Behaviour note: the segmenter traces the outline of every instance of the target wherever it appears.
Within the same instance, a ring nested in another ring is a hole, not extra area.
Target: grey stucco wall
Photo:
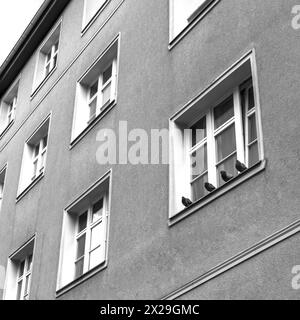
[[[126,0],[69,69],[66,69],[99,28],[107,16],[120,1],[114,0],[81,38],[82,1],[72,1],[64,11],[58,68],[34,98],[30,99],[36,56],[31,57],[21,74],[19,105],[15,124],[0,142],[0,167],[8,163],[5,194],[0,219],[0,263],[5,266],[8,256],[36,233],[37,237],[31,292],[31,299],[55,299],[55,294],[63,213],[65,207],[105,173],[111,166],[100,166],[96,160],[96,133],[103,128],[117,128],[120,120],[128,120],[128,128],[159,129],[168,127],[169,117],[250,49],[255,48],[258,73],[265,155],[268,161],[266,170],[173,227],[168,228],[168,166],[143,165],[112,165],[112,201],[110,216],[109,267],[61,297],[63,299],[145,299],[160,298],[274,232],[299,219],[300,194],[299,171],[300,156],[299,145],[299,77],[298,73],[300,32],[291,28],[291,10],[295,1],[271,0],[223,0],[183,39],[172,50],[168,51],[168,1]],[[69,150],[73,117],[76,81],[119,32],[121,32],[118,87],[118,104],[73,149]],[[239,278],[253,268],[261,269],[260,278],[264,285],[259,286],[258,298],[270,291],[269,297],[297,297],[297,292],[280,291],[267,280],[273,275],[279,279],[280,273],[266,267],[274,257],[283,253],[296,263],[295,245],[300,244],[297,237],[231,271],[226,275],[224,289],[217,291],[223,276],[193,292],[189,297],[202,298],[255,297],[255,290],[248,286],[239,286]],[[52,112],[50,133],[45,177],[17,204],[16,199],[24,142],[48,113]],[[68,70],[55,86],[51,89],[64,70]],[[27,122],[22,122],[34,110]],[[282,264],[283,273],[287,266]]]

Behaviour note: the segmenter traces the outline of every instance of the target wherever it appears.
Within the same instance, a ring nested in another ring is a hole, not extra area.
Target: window
[[[19,81],[17,81],[17,83],[13,85],[13,86],[7,93],[3,98],[1,102],[0,117],[0,134],[4,132],[13,122],[15,118],[15,114],[17,105],[18,91]]]
[[[188,0],[190,1],[182,0],[170,0],[170,30],[171,32],[170,36],[171,40],[173,39],[183,30],[208,8],[215,0]]]
[[[58,281],[58,290],[70,284],[81,280],[93,273],[98,271],[105,266],[107,253],[107,235],[109,211],[109,197],[110,173],[104,176],[104,177],[66,209],[64,217],[60,259],[60,263]]]
[[[100,12],[109,1],[110,0],[84,0],[84,6],[83,25],[83,29],[85,28],[98,12]]]
[[[55,69],[57,65],[59,49],[59,42],[61,26],[60,24],[56,26],[44,43],[41,46],[38,51],[38,54],[34,81],[33,90],[35,91],[43,82]]]
[[[30,289],[32,272],[33,258],[34,244],[35,240],[31,238],[31,240],[10,257],[8,262],[6,279],[6,283],[4,295],[4,299],[9,300],[29,300]]]
[[[26,190],[29,186],[43,175],[45,170],[47,149],[48,139],[48,135],[50,118],[48,117],[29,139],[27,141],[25,144],[22,165],[21,174],[19,188],[19,194]]]
[[[87,72],[83,76],[78,82],[76,95],[74,119],[72,136],[73,140],[97,119],[107,111],[108,108],[114,104],[116,100],[117,84],[117,65],[118,43],[118,39],[107,49]]]
[[[5,182],[6,172],[6,165],[0,172],[0,211],[1,211],[3,199],[4,186]]]
[[[184,110],[171,119],[171,132],[170,197],[170,214],[171,218],[189,206],[184,204],[182,197],[189,199],[194,203],[199,202],[202,198],[206,198],[214,191],[220,190],[223,186],[228,185],[243,173],[251,171],[263,158],[262,142],[259,128],[261,128],[260,122],[257,89],[253,76],[254,62],[254,55],[250,54],[221,77],[210,87],[191,102],[186,105]]]

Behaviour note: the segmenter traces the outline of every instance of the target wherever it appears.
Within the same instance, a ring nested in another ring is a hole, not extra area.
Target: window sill
[[[102,12],[106,7],[109,4],[110,0],[107,0],[98,10],[89,21],[85,24],[83,26],[81,33],[81,37],[85,36],[84,35],[97,19]]]
[[[218,4],[221,0],[210,0],[209,2],[204,5],[199,7],[199,11],[187,26],[177,35],[171,40],[170,40],[168,48],[170,50],[174,48],[201,20]]]
[[[82,276],[74,280],[68,284],[61,288],[56,291],[56,298],[58,298],[65,294],[74,288],[78,286],[97,274],[107,268],[108,265],[106,261],[101,264],[90,270],[86,273],[82,275]]]
[[[215,200],[226,193],[233,189],[262,171],[266,169],[267,160],[262,160],[253,166],[237,176],[236,177],[217,189],[204,197],[193,203],[190,207],[186,208],[175,215],[169,219],[169,227],[171,227],[192,214],[198,211],[202,208]]]
[[[70,146],[70,150],[84,138],[98,123],[99,121],[105,117],[108,112],[116,106],[116,100],[112,100],[101,113],[91,122],[90,123],[78,136],[71,141]]]
[[[17,203],[32,189],[44,176],[44,172],[43,172],[33,180],[22,192],[18,195],[16,199],[16,203]]]
[[[0,134],[0,138],[1,140],[4,136],[9,130],[13,125],[14,124],[14,120],[12,120],[2,131]]]
[[[39,85],[35,88],[30,97],[31,100],[35,99],[34,98],[44,85],[56,70],[57,69],[57,65],[56,67],[52,69],[50,73],[41,81]]]

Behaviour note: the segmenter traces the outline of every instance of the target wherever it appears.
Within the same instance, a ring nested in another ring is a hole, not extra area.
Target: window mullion
[[[233,98],[234,96],[234,107],[235,121],[236,141],[237,155],[237,159],[243,163],[245,163],[245,154],[244,150],[245,150],[243,134],[243,121],[242,106],[240,98],[239,90],[238,86],[234,91]]]
[[[217,185],[216,166],[216,154],[215,139],[214,134],[213,113],[213,109],[211,109],[209,113],[207,115],[207,154],[208,160],[207,158],[208,168],[208,181],[214,185],[216,186]]]

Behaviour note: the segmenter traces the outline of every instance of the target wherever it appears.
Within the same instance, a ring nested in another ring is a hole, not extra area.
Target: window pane
[[[221,171],[225,171],[228,175],[236,176],[237,174],[237,170],[236,172],[235,166],[237,158],[236,154],[233,155],[233,156],[229,158],[217,167],[218,185],[219,186],[221,186],[226,183],[221,177],[220,173]]]
[[[20,277],[24,274],[25,260],[23,260],[20,264],[19,273],[19,277]]]
[[[200,199],[206,195],[208,193],[204,186],[205,183],[208,182],[208,175],[206,174],[196,180],[191,184],[192,188],[192,193],[193,201],[199,200]]]
[[[103,211],[103,198],[95,204],[93,206],[93,211],[92,222],[94,222],[98,220],[102,217]]]
[[[87,225],[87,212],[86,212],[82,214],[78,217],[78,233],[79,233],[85,229]]]
[[[57,63],[57,55],[55,55],[53,59],[53,65],[52,69],[56,67]]]
[[[207,144],[205,144],[197,150],[191,155],[191,163],[192,169],[191,167],[192,175],[192,179],[194,179],[198,176],[200,175],[207,170]]]
[[[22,281],[20,281],[19,283],[18,281],[17,288],[17,295],[16,299],[19,300],[21,300],[21,296],[22,286]]]
[[[75,278],[76,278],[80,277],[83,273],[84,264],[84,260],[82,257],[82,259],[76,262],[75,265]]]
[[[249,147],[249,167],[250,167],[257,163],[259,160],[258,144],[257,142],[255,143]]]
[[[45,148],[47,146],[48,138],[46,135],[43,139],[43,148]]]
[[[90,100],[98,91],[98,81],[96,81],[90,88]]]
[[[103,222],[102,222],[97,225],[97,226],[92,229],[91,240],[90,250],[92,250],[99,246],[101,244],[103,237]]]
[[[54,44],[54,51],[57,52],[58,50],[59,42],[56,42],[55,46]]]
[[[198,143],[202,141],[207,136],[206,121],[206,117],[204,117],[191,127],[192,133],[192,146],[194,146]]]
[[[232,125],[230,127],[225,130],[220,134],[216,137],[217,152],[217,156],[218,162],[222,160],[228,156],[236,150],[236,142],[235,127],[236,126]]]
[[[34,147],[34,156],[36,157],[39,153],[40,144],[39,143],[35,146]]]
[[[85,244],[86,236],[85,234],[78,239],[77,240],[77,259],[82,257],[84,256],[85,248]]]
[[[89,105],[90,110],[89,111],[89,120],[90,120],[94,119],[96,115],[97,105],[97,98],[95,98]]]
[[[100,247],[98,248],[92,252],[90,254],[89,269],[91,269],[95,267],[103,262],[105,257],[104,256],[104,248]]]
[[[250,143],[257,139],[257,133],[256,122],[256,118],[255,113],[249,117],[248,120],[249,125],[248,130],[248,143]]]
[[[28,258],[27,271],[30,271],[32,266],[32,256],[31,254]]]
[[[233,100],[233,96],[232,96],[226,100],[214,109],[214,113],[215,129],[219,128],[219,127],[225,123],[234,116],[234,109]]]
[[[25,280],[25,295],[28,295],[29,294],[30,280],[30,275],[28,275]]]
[[[103,84],[104,84],[111,78],[112,74],[112,65],[110,65],[103,73]]]
[[[33,163],[33,171],[32,178],[34,179],[36,177],[37,173],[37,167],[38,159],[36,159]]]
[[[105,87],[106,88],[102,90],[103,97],[102,106],[103,107],[110,102],[111,94],[111,83]]]
[[[255,107],[254,94],[254,92],[253,87],[251,87],[248,92],[249,96],[248,100],[249,99],[248,103],[249,101],[249,105],[248,110],[250,110]]]

